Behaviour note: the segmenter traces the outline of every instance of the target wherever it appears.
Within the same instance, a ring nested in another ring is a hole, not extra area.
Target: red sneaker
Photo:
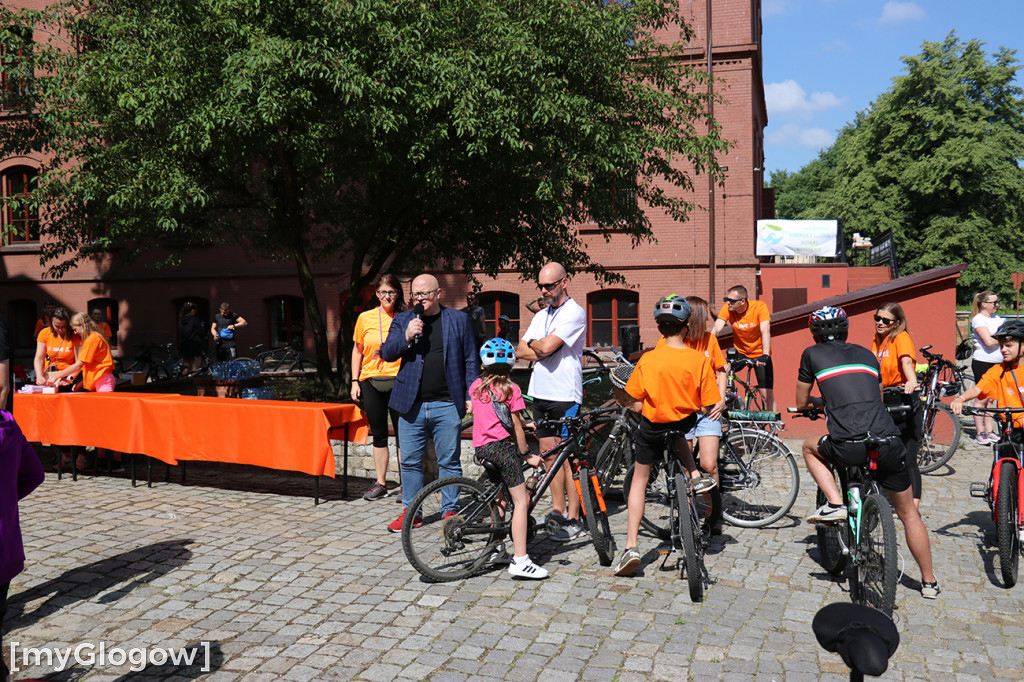
[[[451,517],[457,515],[458,512],[454,511],[449,511],[444,514],[443,519],[444,520],[446,520]]]
[[[394,521],[387,526],[388,532],[401,532],[406,512],[404,509],[400,516]],[[422,519],[418,516],[413,523],[413,527],[417,528],[422,526]]]

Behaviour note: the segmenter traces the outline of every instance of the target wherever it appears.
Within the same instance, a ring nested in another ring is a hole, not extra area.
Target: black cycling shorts
[[[668,423],[655,423],[643,418],[634,432],[634,455],[635,461],[641,464],[650,465],[661,459],[665,444],[665,433],[672,431],[680,432],[681,437],[694,428],[697,420],[696,413],[680,421]]]
[[[768,390],[773,390],[774,384],[774,374],[772,360],[770,356],[765,355],[755,359],[764,364],[755,365],[754,372],[757,380],[758,388],[762,388]]]
[[[569,402],[535,399],[532,404],[533,418],[538,423],[536,433],[538,438],[554,437],[563,438],[567,437],[567,430],[564,426],[539,424],[543,420],[557,420],[569,416],[574,416],[579,413],[580,404],[575,402]]]
[[[879,450],[878,469],[873,476],[884,489],[895,492],[901,492],[911,487],[911,478],[906,466],[905,450],[903,445],[898,439],[894,439]],[[845,467],[862,466],[867,460],[867,451],[864,443],[853,441],[835,441],[826,435],[819,440],[818,449],[823,458],[832,465]]]

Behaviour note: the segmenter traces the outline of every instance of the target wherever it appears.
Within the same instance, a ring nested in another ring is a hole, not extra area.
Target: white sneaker
[[[528,556],[521,560],[513,559],[508,568],[508,572],[511,576],[528,579],[544,579],[549,576],[549,572],[542,567],[538,566],[532,562]]]
[[[493,565],[507,565],[512,562],[512,558],[506,550],[504,545],[500,545],[494,550],[488,562]]]

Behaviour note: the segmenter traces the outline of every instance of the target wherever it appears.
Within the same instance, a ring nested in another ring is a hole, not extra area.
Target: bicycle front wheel
[[[923,425],[923,432],[917,455],[919,469],[923,473],[929,473],[938,469],[947,463],[959,446],[961,435],[961,424],[959,418],[955,416],[947,405],[936,400]]]
[[[667,482],[667,477],[661,464],[655,464],[652,468],[651,474],[645,493],[645,510],[640,522],[642,527],[660,539],[666,541],[671,539],[673,522],[672,513],[672,501]],[[623,487],[624,498],[628,506],[629,493],[636,466],[630,466],[625,477]]]
[[[1011,462],[1002,462],[999,475],[999,486],[996,503],[996,526],[1000,565],[1000,570],[1005,587],[1010,588],[1017,583],[1020,553],[1021,549],[1018,524],[1019,520],[1018,477],[1017,467]]]
[[[886,498],[879,494],[870,494],[861,502],[859,539],[857,540],[853,576],[851,583],[851,598],[856,603],[872,606],[891,617],[894,606],[897,577],[897,557],[896,534],[892,508]]]
[[[732,525],[749,528],[764,527],[776,522],[789,512],[797,498],[799,490],[799,469],[792,453],[780,439],[763,429],[731,429],[722,440],[719,450],[719,474],[721,490],[723,518]]]
[[[583,512],[586,518],[592,542],[602,566],[609,566],[613,563],[615,547],[606,511],[601,509],[602,498],[598,495],[599,486],[596,473],[584,467],[579,472],[580,493]]]
[[[690,496],[687,478],[681,473],[677,473],[674,478],[677,499],[676,516],[675,520],[678,524],[684,557],[684,564],[681,574],[681,578],[685,575],[687,579],[690,597],[692,602],[700,602],[703,597],[703,539],[700,535],[700,521]]]
[[[493,497],[487,495],[485,485],[467,477],[449,477],[437,480],[424,487],[415,497],[406,512],[402,530],[402,547],[411,565],[424,576],[436,582],[447,582],[467,578],[481,571],[497,545],[504,540],[505,530],[498,507]],[[445,519],[445,514],[451,511],[456,512]],[[422,523],[417,528],[416,519]]]

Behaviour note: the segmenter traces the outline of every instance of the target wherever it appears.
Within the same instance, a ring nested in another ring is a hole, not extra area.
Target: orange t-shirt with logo
[[[1020,374],[1024,379],[1024,368],[1019,367],[1011,367],[1005,362],[990,368],[975,385],[981,392],[979,397],[983,399],[995,399],[999,407],[1014,408],[1024,408],[1021,395],[1024,391],[1024,387],[1019,386],[1014,379],[1014,374]],[[1024,414],[1016,414],[1014,418],[1014,425],[1018,427],[1024,427]]]
[[[81,345],[81,338],[76,334],[72,334],[70,338],[64,339],[54,333],[51,327],[47,326],[37,335],[37,341],[44,344],[46,348],[46,365],[43,370],[48,370],[49,366],[53,365],[57,371],[61,371],[73,364],[76,360],[74,348]]]
[[[916,365],[916,355],[912,338],[907,331],[902,331],[894,338],[890,335],[885,338],[880,346],[876,337],[872,344],[872,351],[878,359],[881,372],[881,382],[883,387],[902,386],[905,382],[900,365],[900,358],[909,356]]]
[[[354,342],[362,345],[362,361],[358,379],[367,379],[371,377],[397,377],[402,361],[386,362],[379,355],[380,348],[388,335],[392,319],[381,307],[362,312],[357,319],[353,338]]]
[[[113,372],[114,365],[109,346],[106,341],[100,333],[91,333],[82,344],[79,353],[79,359],[83,364],[82,374],[83,380],[83,385],[86,390],[93,390],[96,381],[105,374]]]
[[[636,400],[643,401],[642,414],[649,421],[655,423],[672,423],[686,418],[703,407],[716,404],[721,398],[710,362],[701,352],[688,348],[677,348],[666,345],[661,345],[641,356],[624,390]]]
[[[733,332],[733,345],[740,354],[748,358],[757,358],[764,355],[760,328],[761,322],[770,322],[770,314],[765,303],[758,300],[747,300],[747,310],[740,314],[729,310],[728,304],[724,304],[717,317],[729,323]]]

